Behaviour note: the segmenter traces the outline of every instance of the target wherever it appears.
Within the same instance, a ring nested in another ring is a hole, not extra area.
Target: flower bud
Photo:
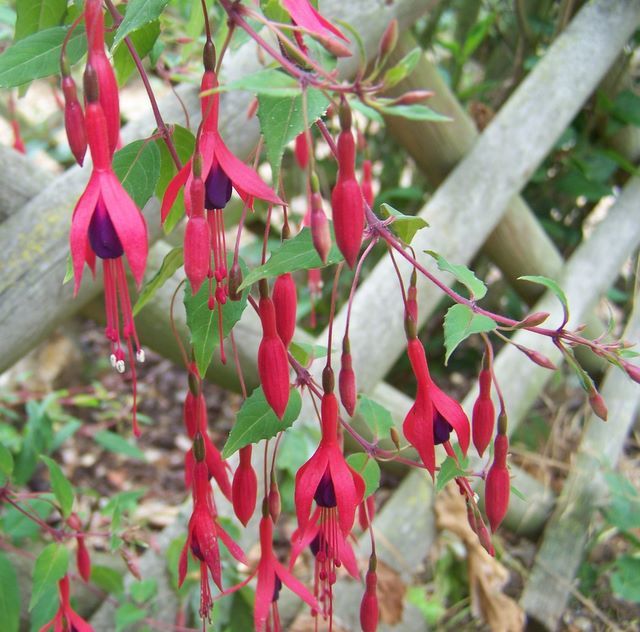
[[[278,519],[281,512],[281,498],[278,486],[276,480],[272,476],[268,497],[269,513],[274,524],[276,523]]]
[[[353,417],[356,406],[356,382],[355,373],[352,367],[352,358],[350,352],[343,351],[341,361],[341,366],[339,374],[339,389],[341,402],[348,414]],[[348,342],[347,338],[344,340]]]
[[[393,101],[391,105],[411,105],[415,104],[420,103],[434,96],[435,92],[428,90],[413,90],[405,93]]]
[[[195,436],[193,440],[193,454],[197,462],[204,462],[206,456],[204,439],[202,434],[199,430]]]
[[[241,299],[242,293],[239,289],[243,279],[242,271],[237,261],[235,261],[232,266],[229,275],[228,286],[229,298],[233,301],[237,301]]]
[[[322,373],[322,380],[323,390],[325,394],[332,393],[335,387],[335,378],[333,369],[329,366],[325,366]]]
[[[83,79],[84,95],[87,103],[94,103],[99,101],[99,85],[97,73],[91,64],[87,64],[84,72]]]
[[[378,55],[380,60],[384,59],[393,52],[397,44],[398,38],[399,28],[397,19],[394,18],[388,25],[384,32],[380,41]]]
[[[210,267],[210,241],[211,237],[208,223],[204,216],[192,215],[187,222],[184,238],[184,263],[185,273],[191,286],[192,295],[196,294],[207,277]]]
[[[296,325],[297,303],[297,296],[295,283],[290,273],[285,273],[277,278],[274,284],[272,298],[275,310],[276,324],[277,332],[286,348],[288,347],[293,337]]]
[[[510,492],[510,477],[506,462],[509,443],[508,437],[504,434],[497,434],[494,444],[494,460],[491,467],[488,472],[485,484],[485,506],[486,514],[490,524],[492,533],[495,533],[505,516],[508,508]]]
[[[84,116],[81,106],[77,97],[75,82],[70,76],[65,76],[62,81],[62,87],[65,100],[64,114],[65,122],[65,129],[70,148],[78,164],[82,165],[86,154],[87,144]]]
[[[352,53],[348,47],[335,37],[328,37],[318,33],[314,33],[313,36],[325,49],[335,57],[339,58],[351,56]]]
[[[487,553],[493,557],[495,556],[495,550],[493,545],[491,541],[491,537],[487,528],[482,520],[478,525],[478,529],[477,533],[480,543]]]
[[[329,223],[322,207],[322,199],[319,191],[311,194],[311,225],[310,225],[313,244],[323,264],[326,263],[329,252],[331,248],[331,236],[329,228]]]
[[[550,314],[547,312],[542,311],[538,311],[528,315],[517,324],[517,328],[529,327],[538,326],[546,321]]]
[[[120,548],[120,553],[122,558],[127,566],[128,569],[135,578],[140,581],[142,579],[137,558],[126,548]]]
[[[472,429],[473,443],[481,457],[490,442],[492,437],[495,421],[495,412],[491,396],[491,373],[489,369],[484,369],[480,372],[479,381],[480,391],[477,399],[474,405],[472,415]]]
[[[307,167],[309,160],[309,147],[307,141],[307,136],[306,132],[302,132],[296,136],[295,141],[294,154],[299,167],[303,170]]]
[[[83,580],[87,583],[90,579],[91,573],[91,560],[84,540],[84,536],[76,536],[77,543],[76,560],[78,571]]]
[[[607,421],[608,413],[607,407],[604,399],[600,393],[594,388],[590,393],[588,399],[590,405],[593,411],[598,417],[604,421]]]
[[[627,362],[623,363],[624,369],[631,379],[637,383],[640,383],[640,366]]]
[[[555,364],[551,360],[541,353],[532,349],[530,349],[521,345],[516,345],[519,350],[521,351],[535,363],[544,368],[552,370],[556,370],[557,368]]]
[[[232,502],[235,514],[243,525],[246,527],[254,512],[257,498],[257,477],[251,463],[252,446],[248,445],[240,449],[240,462],[233,477],[232,490]]]
[[[379,610],[377,594],[377,578],[375,558],[376,557],[372,556],[365,580],[365,590],[360,608],[360,623],[363,632],[376,632],[379,618]]]
[[[373,207],[374,200],[372,174],[372,164],[370,160],[364,160],[362,165],[363,171],[362,184],[361,186],[363,198],[369,207]]]

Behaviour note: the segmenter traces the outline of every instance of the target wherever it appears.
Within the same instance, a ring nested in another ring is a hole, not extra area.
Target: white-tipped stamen
[[[121,374],[125,372],[125,364],[124,360],[118,360],[116,363],[115,367],[118,373],[122,373]]]
[[[113,352],[110,356],[110,361],[112,368],[116,368],[117,359],[115,354]]]
[[[140,363],[144,363],[146,358],[145,353],[143,349],[139,349],[136,353],[136,360]]]

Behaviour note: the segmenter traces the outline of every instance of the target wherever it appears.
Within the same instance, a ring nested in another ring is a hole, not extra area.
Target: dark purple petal
[[[91,247],[97,256],[103,259],[114,259],[122,256],[124,252],[122,244],[101,198],[99,198],[90,222],[88,233]]]
[[[230,179],[216,162],[212,167],[206,179],[205,186],[205,207],[209,210],[225,208],[231,196],[232,190],[232,184]]]
[[[442,444],[449,440],[450,434],[453,428],[441,414],[436,411],[433,420],[433,424],[434,444],[437,445]]]
[[[282,582],[278,576],[277,573],[275,576],[274,589],[273,593],[272,602],[274,602],[278,600],[280,591],[282,587]]]
[[[328,470],[326,470],[322,477],[314,495],[314,499],[319,507],[332,508],[337,506],[337,502],[333,482]]]

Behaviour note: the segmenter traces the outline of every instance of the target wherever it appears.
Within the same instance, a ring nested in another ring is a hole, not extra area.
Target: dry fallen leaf
[[[472,613],[486,621],[494,632],[519,632],[524,629],[525,616],[523,611],[515,601],[503,593],[502,589],[509,577],[507,569],[497,560],[487,553],[470,527],[467,518],[466,505],[455,484],[451,483],[436,498],[435,507],[437,529],[451,532],[461,539],[467,551]]]

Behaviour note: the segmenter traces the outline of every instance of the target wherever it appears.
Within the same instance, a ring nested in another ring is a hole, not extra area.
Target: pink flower
[[[316,35],[322,38],[329,38],[336,36],[346,42],[349,41],[340,30],[333,25],[316,10],[309,0],[283,0],[282,3],[285,9],[287,10],[295,24],[304,28],[312,34]]]
[[[57,612],[53,619],[40,628],[40,632],[46,632],[52,629],[56,632],[66,632],[71,629],[74,632],[93,632],[93,627],[72,609],[70,602],[70,589],[68,576],[65,575],[58,583],[60,598],[60,604]]]

